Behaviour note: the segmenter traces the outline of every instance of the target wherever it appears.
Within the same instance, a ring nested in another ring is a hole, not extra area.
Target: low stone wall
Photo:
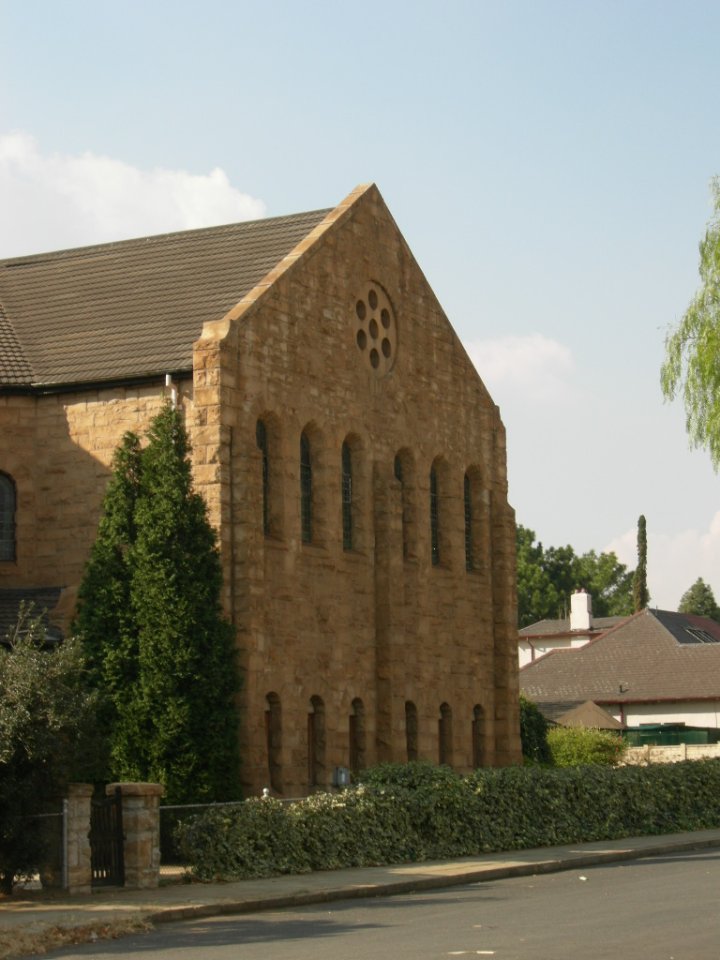
[[[695,760],[720,757],[720,743],[714,744],[647,745],[628,748],[627,752],[623,761],[628,764],[670,763],[688,760]]]

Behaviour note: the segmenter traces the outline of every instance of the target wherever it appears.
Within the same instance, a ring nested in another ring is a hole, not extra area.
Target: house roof
[[[567,727],[580,727],[605,730],[622,730],[624,725],[613,717],[604,709],[591,701],[586,702],[571,708],[553,718],[559,725]]]
[[[554,650],[520,669],[520,686],[525,695],[538,704],[573,705],[590,700],[600,704],[607,704],[677,700],[720,699],[720,625],[706,618],[664,611],[644,610],[627,619],[582,647],[570,650]]]
[[[571,630],[569,618],[557,619],[545,619],[526,626],[519,630],[519,637],[542,637],[558,635],[586,635],[590,633],[602,632],[614,626],[626,618],[622,616],[613,616],[609,617],[592,617],[590,630]]]
[[[219,320],[325,218],[328,209],[289,216],[155,236],[0,261],[0,390],[123,380],[192,370],[192,347],[206,321]]]

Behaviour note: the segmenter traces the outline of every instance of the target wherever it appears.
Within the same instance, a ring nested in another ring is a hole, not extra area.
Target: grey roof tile
[[[289,216],[169,234],[0,261],[0,388],[21,385],[41,386],[115,380],[192,369],[192,347],[206,321],[219,319],[284,258],[330,211],[322,210]]]
[[[703,630],[720,641],[720,625],[705,618],[660,611],[645,610],[627,619],[582,647],[572,650],[555,650],[520,669],[520,686],[525,695],[536,702],[575,703],[588,700],[603,703],[720,698],[720,642],[692,642],[681,634],[689,627]]]

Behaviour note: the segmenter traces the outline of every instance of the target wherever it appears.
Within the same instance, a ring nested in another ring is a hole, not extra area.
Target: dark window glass
[[[11,561],[15,560],[15,523],[16,501],[15,485],[9,476],[0,473],[0,560]]]
[[[418,718],[416,705],[412,701],[407,701],[405,705],[406,731],[406,741],[407,759],[409,762],[418,760]]]
[[[342,448],[342,516],[343,550],[353,550],[353,499],[352,456],[351,449],[347,443],[343,443]]]
[[[439,509],[438,494],[437,473],[435,467],[433,466],[430,473],[430,519],[431,541],[431,556],[433,565],[438,565],[440,561],[439,536]]]
[[[310,443],[306,435],[303,431],[300,441],[300,465],[301,509],[301,529],[302,543],[312,543],[312,466]]]
[[[263,531],[266,536],[270,533],[269,515],[269,474],[268,451],[267,432],[265,424],[262,420],[258,420],[256,427],[256,442],[261,454],[262,462],[262,515]]]
[[[472,496],[471,481],[469,476],[465,473],[464,482],[464,512],[465,534],[465,562],[467,571],[472,571],[474,567],[473,521],[472,512]]]

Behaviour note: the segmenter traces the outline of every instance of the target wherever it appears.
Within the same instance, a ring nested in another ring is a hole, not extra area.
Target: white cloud
[[[501,405],[519,397],[524,401],[551,403],[568,400],[574,391],[572,380],[575,366],[571,350],[566,346],[537,332],[528,336],[510,336],[485,340],[475,340],[465,345],[470,357],[492,395]]]
[[[700,577],[712,587],[716,600],[720,599],[720,511],[713,516],[706,531],[687,529],[674,534],[668,534],[648,532],[648,586],[651,597],[651,605],[661,609],[676,610],[683,593]],[[603,550],[615,552],[622,562],[634,569],[637,563],[636,528],[632,528],[608,544]]]
[[[143,170],[118,160],[88,152],[78,155],[42,153],[34,139],[23,131],[0,136],[0,252],[2,257],[28,254],[41,251],[259,218],[265,214],[265,203],[234,188],[222,169],[216,168],[208,174],[199,175],[180,170],[158,168]]]

